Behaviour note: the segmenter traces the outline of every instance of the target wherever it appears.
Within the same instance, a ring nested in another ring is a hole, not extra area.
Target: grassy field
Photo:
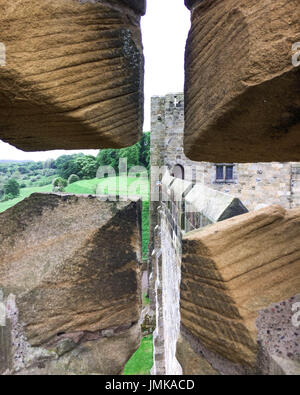
[[[24,188],[20,189],[20,196],[14,199],[4,202],[0,202],[0,213],[3,212],[11,207],[15,205],[27,197],[29,197],[32,193],[41,192],[51,192],[52,190],[52,184],[41,187],[32,187]]]
[[[153,365],[153,335],[148,336],[143,338],[141,344],[139,348],[131,358],[126,365],[124,371],[124,375],[149,375],[151,369]]]
[[[142,296],[143,300],[143,305],[145,305],[145,306],[150,304],[150,300],[148,295],[147,297],[147,294],[143,294],[143,298]]]
[[[71,184],[66,187],[66,192],[77,194],[95,194],[97,186],[100,185],[103,192],[105,194],[123,195],[127,193],[130,195],[140,195],[143,199],[142,226],[142,238],[143,242],[142,246],[143,250],[143,258],[146,259],[148,254],[147,250],[149,239],[149,184],[147,179],[141,179],[121,177],[112,177],[100,180],[96,178],[89,180],[82,180],[75,183]],[[19,197],[5,202],[0,202],[0,213],[8,209],[32,194],[32,193],[43,192],[52,192],[52,184],[40,187],[21,188]]]
[[[97,189],[98,193],[108,194],[115,195],[138,195],[142,197],[144,201],[149,201],[149,184],[148,179],[141,179],[121,177],[111,177],[109,178],[105,178],[100,180],[97,178],[89,180],[82,180],[74,183],[67,186],[66,192],[78,194],[95,194]]]

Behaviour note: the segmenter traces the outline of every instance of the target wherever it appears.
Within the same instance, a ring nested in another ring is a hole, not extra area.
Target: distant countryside
[[[33,193],[61,192],[79,194],[95,194],[98,185],[104,182],[108,189],[109,193],[114,193],[117,195],[127,194],[127,191],[136,178],[125,178],[125,180],[118,176],[118,170],[119,159],[123,158],[127,158],[128,169],[134,166],[143,166],[149,170],[150,164],[150,133],[144,133],[141,141],[133,146],[119,150],[109,149],[100,150],[97,157],[81,154],[67,155],[63,155],[56,159],[49,159],[44,162],[22,161],[23,162],[0,160],[0,212],[3,212],[29,196]],[[139,183],[140,187],[135,194],[140,195],[143,199],[143,213],[142,217],[143,237],[143,257],[147,259],[147,248],[149,237],[149,182],[147,178],[143,178]],[[96,178],[97,169],[101,166],[113,166],[117,176],[104,179]]]

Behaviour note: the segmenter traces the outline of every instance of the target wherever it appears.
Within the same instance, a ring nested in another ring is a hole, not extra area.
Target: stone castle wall
[[[182,368],[178,362],[176,356],[177,342],[180,335],[181,324],[180,311],[180,294],[183,226],[187,221],[189,209],[196,215],[201,215],[203,227],[204,225],[247,212],[246,208],[236,199],[217,191],[213,191],[215,204],[213,210],[207,210],[207,203],[200,207],[193,206],[193,193],[199,185],[172,177],[167,171],[162,179],[162,188],[161,199],[157,208],[157,216],[158,222],[155,228],[155,244],[152,256],[153,282],[156,298],[156,330],[154,334],[154,367],[151,373],[172,375],[182,374]],[[206,186],[202,194],[204,202],[211,201],[210,191]]]
[[[152,104],[151,115],[152,119],[151,128],[151,151],[152,165],[166,166],[172,172],[178,173],[176,165],[184,167],[184,179],[203,184],[219,191],[233,195],[239,198],[250,211],[273,204],[279,204],[285,208],[293,208],[300,204],[300,165],[296,163],[279,163],[275,162],[265,163],[234,163],[233,178],[230,182],[220,182],[216,180],[216,163],[200,162],[191,161],[185,156],[183,148],[184,126],[184,95],[180,93],[163,96],[156,96],[152,98]]]
[[[292,203],[291,184],[291,163],[277,163],[234,164],[234,180],[230,183],[220,183],[216,182],[216,164],[203,163],[204,172],[203,179],[205,185],[209,185],[215,189],[223,192],[232,194],[240,198],[249,210],[255,210],[273,204],[279,204],[285,208],[290,208]]]
[[[252,372],[246,368],[234,365],[202,347],[198,338],[193,337],[183,325],[180,310],[182,292],[186,289],[191,292],[189,288],[190,280],[182,270],[182,239],[185,233],[217,223],[244,213],[279,203],[285,210],[299,205],[300,175],[299,166],[295,163],[278,163],[234,164],[233,179],[228,182],[217,182],[216,177],[216,166],[220,164],[190,161],[184,154],[182,146],[184,123],[184,106],[182,94],[171,94],[164,97],[152,97],[151,165],[161,169],[160,201],[151,201],[151,231],[154,240],[150,245],[152,255],[150,260],[151,286],[155,297],[157,326],[154,336],[154,361],[153,374],[171,374],[192,373],[199,374],[238,373]],[[254,369],[261,372],[269,373],[273,370],[283,372],[269,357],[267,353]],[[157,174],[152,171],[151,190],[157,190]],[[199,308],[189,302],[189,309]],[[189,362],[198,360],[196,368]],[[268,313],[262,312],[262,322]],[[288,302],[283,302],[283,306],[288,306]],[[288,316],[289,310],[284,313]],[[187,359],[186,354],[192,357]]]

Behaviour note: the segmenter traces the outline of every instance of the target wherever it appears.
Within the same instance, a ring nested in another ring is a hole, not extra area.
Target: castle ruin
[[[242,213],[253,212],[250,217],[259,218],[262,214],[260,209],[268,208],[264,226],[271,228],[272,221],[267,222],[268,214],[272,218],[280,217],[284,212],[276,214],[277,208],[288,209],[299,207],[299,163],[260,163],[250,164],[193,162],[184,155],[183,145],[184,129],[184,94],[170,94],[164,97],[152,97],[151,163],[153,167],[159,167],[165,172],[162,181],[160,202],[152,202],[151,219],[154,235],[151,246],[151,285],[154,289],[153,295],[161,295],[151,300],[156,309],[157,325],[154,338],[155,352],[154,374],[181,374],[182,372],[192,374],[238,374],[253,373],[273,374],[277,372],[284,372],[285,367],[270,350],[274,345],[265,347],[268,336],[258,327],[258,334],[251,328],[254,333],[251,347],[246,351],[242,347],[236,352],[241,359],[227,359],[228,355],[211,344],[206,348],[199,333],[204,332],[208,338],[212,336],[209,315],[217,314],[223,337],[232,332],[232,336],[244,337],[237,332],[234,336],[235,329],[220,316],[228,303],[222,294],[217,294],[209,289],[205,276],[211,276],[208,266],[205,273],[196,269],[197,265],[204,264],[199,255],[198,262],[189,247],[195,246],[187,240],[193,239],[193,232],[213,224],[220,223],[234,217],[243,219]],[[286,307],[282,309],[284,320],[276,322],[289,342],[284,347],[294,349],[292,360],[299,358],[300,349],[293,347],[297,331],[292,334],[291,317],[291,301],[277,300],[273,294],[269,302],[277,302]],[[264,308],[270,307],[266,301],[255,302],[261,305],[256,318],[259,324],[265,320],[271,325],[272,319]],[[197,326],[190,326],[190,320],[197,323],[196,314],[202,318]],[[157,188],[154,178],[151,184],[151,188]],[[300,296],[295,294],[295,301],[300,301]],[[246,327],[242,330],[245,333],[251,329]],[[215,305],[211,298],[219,300]],[[300,269],[295,266],[295,274]],[[266,271],[271,278],[273,273]],[[248,365],[251,353],[252,362]],[[241,358],[245,351],[245,359]],[[258,344],[265,346],[260,349]],[[267,264],[262,260],[261,265]]]
[[[191,13],[191,26],[185,53],[185,93],[152,98],[151,185],[151,216],[148,269],[151,304],[156,313],[153,374],[299,374],[300,354],[298,308],[300,301],[300,172],[298,163],[300,159],[300,66],[294,62],[300,40],[300,0],[184,0]],[[134,198],[132,202],[100,202],[93,196],[64,196],[52,194],[32,196],[1,215],[0,298],[0,374],[121,374],[125,364],[138,347],[141,335],[138,324],[141,312],[140,255],[140,202]],[[0,68],[0,139],[26,151],[61,149],[120,148],[135,144],[142,135],[144,62],[140,21],[146,10],[146,0],[0,0],[0,39],[5,48],[5,66]]]
[[[286,209],[300,206],[300,164],[296,162],[284,162],[278,163],[274,162],[264,163],[220,163],[198,162],[192,161],[185,156],[183,147],[184,131],[184,97],[182,93],[167,95],[163,97],[153,97],[151,104],[151,160],[152,166],[165,166],[173,176],[194,182],[200,183],[221,192],[228,193],[237,197],[245,204],[249,211],[264,207],[273,204],[279,204]]]

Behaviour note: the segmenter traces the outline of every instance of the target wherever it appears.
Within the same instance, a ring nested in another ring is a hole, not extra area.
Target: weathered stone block
[[[71,195],[35,194],[0,215],[0,288],[3,294],[7,317],[11,326],[10,334],[12,346],[11,355],[13,356],[11,373],[22,372],[40,365],[49,373],[55,373],[59,365],[65,374],[78,373],[120,373],[127,361],[139,345],[140,335],[139,322],[141,307],[140,272],[141,248],[140,219],[140,201],[124,202],[104,202],[91,197],[80,197]],[[83,362],[81,368],[79,362],[71,361],[70,352]],[[118,345],[113,353],[108,352],[110,342]],[[8,343],[1,341],[1,354]],[[110,372],[108,366],[114,366]]]
[[[201,184],[196,184],[193,188],[187,195],[185,199],[186,207],[186,212],[199,212],[212,223],[224,220],[248,212],[247,208],[243,205],[241,201],[233,196],[207,187]]]
[[[261,210],[236,217],[187,234],[183,237],[183,249],[181,295],[181,314],[183,326],[211,352],[235,364],[239,364],[257,371],[259,362],[259,342],[269,354],[277,354],[280,343],[276,336],[279,327],[295,343],[297,330],[291,323],[292,310],[277,314],[284,317],[286,329],[280,326],[276,327],[276,307],[269,305],[283,301],[283,306],[288,306],[287,299],[300,293],[300,209],[285,210],[279,206],[271,206]],[[262,328],[274,332],[274,341],[270,341],[270,337]],[[287,354],[287,358],[300,358],[299,350],[293,355]],[[261,312],[268,307],[270,313]],[[283,347],[287,351],[291,347]]]
[[[183,375],[218,375],[218,372],[214,370],[206,360],[193,350],[191,346],[186,339],[185,340],[181,335],[178,340],[177,345],[176,356],[183,369]]]
[[[187,6],[192,9],[192,25],[187,44],[186,55],[185,116],[185,136],[184,141],[185,153],[191,160],[215,162],[239,162],[300,161],[300,107],[299,103],[300,91],[300,67],[295,67],[292,62],[293,51],[291,46],[300,40],[300,10],[299,1],[272,0],[216,0],[190,1],[186,0]]]
[[[140,27],[140,16],[145,10],[145,2],[136,0],[93,1],[65,0],[24,0],[20,1],[10,0],[0,4],[0,37],[6,49],[6,66],[0,68],[0,138],[25,151],[64,149],[102,148],[107,147],[118,148],[132,145],[141,137],[143,120],[143,54]]]

